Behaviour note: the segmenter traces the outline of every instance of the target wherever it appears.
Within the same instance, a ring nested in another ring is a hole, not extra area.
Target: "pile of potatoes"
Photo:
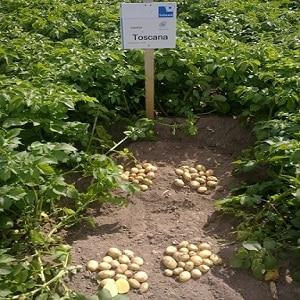
[[[125,171],[121,174],[121,178],[125,181],[128,181],[134,184],[138,185],[141,191],[146,191],[151,187],[153,183],[153,179],[155,178],[155,173],[157,172],[158,168],[150,163],[144,162],[146,163],[138,164],[136,166],[132,167],[128,170],[123,170]]]
[[[184,166],[175,169],[175,174],[180,177],[174,180],[174,184],[179,187],[184,187],[188,186],[193,189],[202,194],[208,192],[209,188],[215,188],[218,184],[218,178],[214,174],[214,170],[208,169],[203,165],[199,164],[194,167]]]
[[[100,286],[109,290],[112,296],[119,294],[124,294],[128,293],[131,288],[145,292],[149,289],[149,285],[147,281],[148,277],[147,273],[141,270],[142,266],[144,262],[143,258],[136,256],[132,250],[122,250],[112,247],[108,249],[106,256],[102,257],[101,263],[95,260],[91,260],[87,262],[87,269],[92,272],[98,272],[97,276],[100,282]]]
[[[185,282],[191,279],[191,278],[195,279],[199,278],[209,271],[212,266],[222,264],[222,259],[216,254],[212,253],[212,247],[208,242],[203,242],[197,245],[187,241],[183,241],[176,246],[174,245],[168,246],[165,250],[164,255],[161,260],[161,262],[165,268],[164,271],[164,275],[171,277],[175,276],[179,282]]]

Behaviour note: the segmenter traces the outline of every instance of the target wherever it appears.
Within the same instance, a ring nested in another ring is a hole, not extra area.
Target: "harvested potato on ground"
[[[169,256],[164,256],[161,261],[162,261],[162,263],[167,269],[171,269],[172,270],[176,268],[177,266],[177,262],[173,257]]]
[[[122,251],[121,250],[117,248],[112,247],[108,249],[107,254],[109,256],[113,258],[117,258],[122,255]]]
[[[86,266],[89,271],[94,272],[98,269],[99,265],[99,263],[95,260],[90,260],[88,261]]]
[[[162,264],[166,267],[164,270],[164,275],[169,277],[176,276],[179,282],[185,282],[192,278],[196,279],[201,277],[201,276],[209,271],[212,266],[223,263],[220,257],[212,252],[212,247],[209,243],[205,242],[199,243],[198,245],[191,243],[187,241],[182,241],[176,246],[172,245],[165,248],[164,254],[170,254],[168,255],[164,255],[161,259]]]
[[[119,278],[121,279],[116,280],[116,283],[115,283],[119,294],[124,294],[128,293],[130,289],[130,285],[127,279]]]
[[[137,280],[138,282],[142,283],[147,281],[148,280],[148,276],[146,272],[143,271],[139,271],[133,275],[133,278]]]
[[[100,271],[98,274],[99,278],[102,279],[109,278],[113,278],[115,275],[116,274],[114,270],[102,270],[104,271]]]
[[[143,293],[147,292],[149,288],[149,286],[148,282],[143,282],[140,287],[140,291]]]
[[[178,277],[178,280],[181,282],[185,282],[189,280],[190,278],[191,280],[191,273],[187,271],[184,271],[180,273]]]

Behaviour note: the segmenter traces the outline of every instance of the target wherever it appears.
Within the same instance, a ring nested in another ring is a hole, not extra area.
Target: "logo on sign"
[[[174,7],[172,6],[159,6],[158,9],[158,17],[174,17]]]

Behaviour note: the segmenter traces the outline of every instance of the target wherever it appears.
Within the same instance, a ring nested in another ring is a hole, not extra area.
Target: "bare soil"
[[[140,162],[150,162],[158,167],[157,176],[150,190],[129,196],[129,204],[125,208],[111,204],[95,205],[88,211],[95,221],[95,228],[83,223],[68,232],[67,240],[72,246],[73,264],[82,264],[83,270],[68,280],[69,286],[78,292],[87,296],[98,293],[99,287],[94,279],[95,275],[85,269],[86,262],[91,259],[101,260],[109,247],[117,247],[121,249],[130,249],[146,260],[142,269],[148,273],[150,287],[146,294],[131,290],[128,295],[134,300],[163,300],[167,299],[178,300],[196,300],[200,299],[213,300],[271,300],[276,299],[289,300],[300,299],[300,285],[292,282],[289,272],[289,262],[284,262],[280,269],[280,280],[274,283],[255,280],[249,271],[233,269],[229,266],[229,261],[238,245],[234,240],[234,232],[238,221],[234,217],[218,213],[214,205],[215,200],[228,196],[230,188],[242,178],[235,178],[231,175],[232,163],[245,148],[255,142],[250,129],[243,129],[235,118],[202,117],[197,124],[199,133],[192,137],[180,132],[173,136],[167,126],[156,126],[157,142],[135,142],[127,146]],[[214,267],[200,279],[181,283],[172,278],[164,276],[160,262],[165,247],[184,240],[196,243],[206,241],[212,244],[214,252],[220,255],[225,263]],[[174,168],[183,165],[193,166],[197,164],[203,164],[214,170],[219,180],[219,186],[208,194],[201,195],[187,188],[179,189],[173,185],[175,177]],[[168,120],[170,124],[181,120]]]

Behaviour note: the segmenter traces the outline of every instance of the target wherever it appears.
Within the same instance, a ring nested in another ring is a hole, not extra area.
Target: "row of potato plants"
[[[0,4],[0,150],[0,224],[2,239],[0,245],[0,299],[31,299],[51,299],[76,297],[63,281],[69,272],[76,272],[79,266],[70,266],[70,249],[59,237],[56,231],[83,220],[82,212],[93,199],[124,204],[126,200],[114,196],[110,191],[118,187],[128,192],[136,191],[131,185],[125,185],[119,180],[120,170],[110,155],[124,139],[145,137],[150,133],[154,122],[140,118],[144,115],[144,67],[142,50],[126,51],[121,49],[118,1],[82,0],[47,1],[3,0]],[[242,257],[238,256],[232,266],[252,268],[257,278],[270,273],[277,265],[276,250],[285,248],[278,241],[282,239],[290,245],[289,250],[296,250],[300,247],[295,244],[298,217],[297,203],[299,195],[299,169],[297,165],[299,136],[297,132],[299,99],[299,39],[297,32],[299,21],[299,4],[295,1],[218,1],[178,1],[177,49],[160,49],[155,51],[156,87],[156,108],[158,116],[184,116],[193,120],[203,113],[235,114],[246,120],[253,118],[264,120],[274,117],[275,126],[283,127],[282,134],[287,151],[278,141],[271,149],[266,149],[267,141],[274,138],[271,123],[263,121],[255,127],[258,138],[257,146],[249,151],[237,162],[241,170],[249,170],[248,166],[264,164],[271,175],[266,183],[245,187],[237,198],[229,197],[218,204],[223,208],[243,217],[239,230],[239,239],[245,241]],[[286,226],[287,235],[282,238],[279,231],[270,237],[268,229],[272,222],[265,225],[266,230],[257,234],[252,217],[247,208],[261,211],[261,220],[268,219],[273,207],[283,215],[289,210],[288,218],[281,222],[273,215],[274,221]],[[115,122],[121,119],[129,126],[124,138],[117,144],[106,130]],[[95,178],[86,191],[79,191],[75,184],[67,180],[69,173]],[[289,201],[287,206],[274,204],[272,199],[281,191]],[[245,192],[252,200],[246,206],[242,198]],[[279,158],[271,152],[283,151],[285,158]],[[62,207],[60,203],[66,197],[70,204]],[[266,265],[266,257],[271,258],[272,268]],[[271,241],[268,247],[258,246],[267,240]],[[286,175],[287,160],[292,167]],[[268,182],[277,183],[268,189]],[[290,118],[290,125],[282,125]],[[281,110],[288,115],[277,115]],[[258,260],[251,257],[258,253]],[[286,186],[287,176],[291,176]]]

